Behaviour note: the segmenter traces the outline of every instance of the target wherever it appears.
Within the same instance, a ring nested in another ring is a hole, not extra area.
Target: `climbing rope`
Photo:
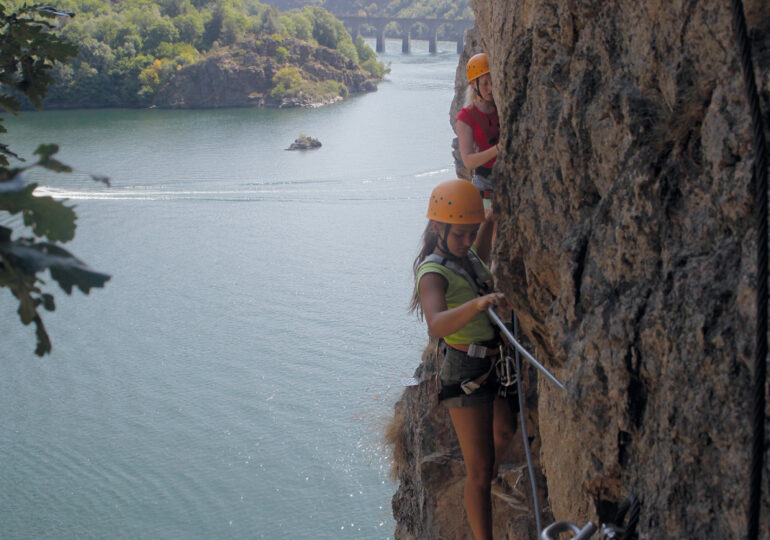
[[[541,535],[542,527],[541,514],[539,504],[539,495],[537,487],[534,469],[528,437],[526,429],[525,405],[523,395],[520,353],[519,349],[517,348],[514,355],[515,361],[516,381],[519,407],[521,428],[522,437],[527,461],[528,473],[530,480],[532,491],[532,497],[538,535]],[[514,332],[515,337],[518,338],[518,319],[514,312],[513,316]]]
[[[733,24],[739,48],[746,92],[751,111],[755,156],[753,171],[753,178],[755,198],[755,211],[757,255],[756,312],[756,332],[753,395],[753,436],[751,458],[751,472],[747,535],[749,540],[756,540],[758,536],[765,434],[765,392],[768,320],[767,318],[768,300],[767,296],[768,256],[767,192],[768,188],[767,173],[767,149],[763,123],[753,67],[750,44],[747,34],[747,29],[742,0],[732,0]]]

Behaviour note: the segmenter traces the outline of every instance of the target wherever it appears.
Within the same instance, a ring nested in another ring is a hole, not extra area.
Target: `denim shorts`
[[[455,386],[469,379],[474,379],[490,370],[491,363],[497,361],[498,355],[489,356],[484,358],[469,357],[465,352],[459,351],[443,343],[439,346],[439,357],[441,361],[441,367],[439,373],[439,381],[442,387]],[[497,398],[497,385],[495,381],[494,369],[490,374],[485,384],[471,394],[460,393],[460,395],[441,400],[448,407],[468,407],[491,403]]]
[[[478,175],[474,175],[472,179],[472,184],[481,190],[490,190],[494,191],[495,184],[487,178],[483,176]]]

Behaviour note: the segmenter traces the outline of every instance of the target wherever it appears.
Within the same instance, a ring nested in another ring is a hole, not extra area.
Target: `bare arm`
[[[447,309],[445,294],[447,283],[444,277],[436,273],[428,273],[423,275],[419,282],[421,303],[430,336],[436,338],[442,338],[457,332],[469,323],[479,312],[484,311],[491,305],[505,304],[505,299],[503,293],[493,293],[477,297],[451,309]]]
[[[458,137],[460,153],[465,167],[469,169],[475,168],[483,165],[498,155],[498,146],[495,145],[483,151],[477,152],[473,130],[474,129],[463,121],[457,121],[455,126]]]
[[[498,217],[490,212],[492,211],[488,209],[486,219],[481,225],[474,245],[476,253],[481,260],[488,265],[491,254],[492,242],[495,227]]]

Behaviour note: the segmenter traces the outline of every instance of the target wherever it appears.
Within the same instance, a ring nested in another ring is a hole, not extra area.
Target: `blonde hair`
[[[470,83],[466,88],[464,104],[465,108],[466,107],[476,104],[482,101],[482,99],[474,90]]]
[[[477,104],[483,101],[483,98],[474,90],[475,84],[478,79],[474,79],[474,81],[470,82],[466,88],[465,95],[465,103],[464,107]],[[493,101],[494,104],[494,98]]]

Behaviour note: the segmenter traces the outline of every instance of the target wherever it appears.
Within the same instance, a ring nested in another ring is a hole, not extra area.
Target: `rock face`
[[[750,475],[752,362],[755,326],[754,284],[756,269],[751,171],[754,160],[750,118],[728,2],[492,0],[474,2],[481,41],[489,56],[504,148],[493,173],[499,185],[493,205],[501,217],[495,251],[497,281],[515,308],[539,358],[567,385],[563,392],[541,379],[537,386],[539,452],[551,510],[556,519],[579,523],[612,521],[618,501],[631,492],[643,500],[638,530],[641,538],[738,538],[746,535]],[[764,118],[770,120],[770,4],[757,0],[745,1]],[[770,538],[770,501],[766,455],[759,537]],[[421,486],[412,486],[415,501],[429,500]]]
[[[296,67],[305,80],[317,82],[331,80],[345,85],[351,94],[376,91],[376,82],[338,52],[324,47],[318,47],[290,38],[284,38],[280,41],[267,37],[257,40],[242,41],[231,47],[219,50],[200,62],[182,68],[156,95],[155,104],[160,107],[175,108],[206,108],[255,106],[284,107],[318,105],[311,98],[279,100],[270,97],[270,91],[274,88],[273,78],[280,69],[288,65]],[[285,61],[279,63],[276,59],[279,46],[285,50]]]

